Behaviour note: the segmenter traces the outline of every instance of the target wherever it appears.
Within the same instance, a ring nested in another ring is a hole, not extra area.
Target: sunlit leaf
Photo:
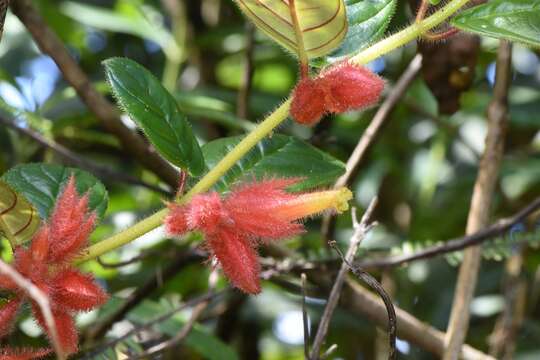
[[[466,10],[459,14],[451,21],[452,25],[460,29],[482,35],[519,42],[535,47],[540,47],[540,1],[536,0],[515,0],[511,1],[503,0],[493,0],[483,4]]]
[[[305,49],[309,58],[316,58],[327,54],[339,45],[347,32],[347,18],[344,0],[295,0],[295,6],[299,24],[301,31]],[[246,16],[252,20],[261,30],[277,42],[294,53],[298,53],[297,38],[291,14],[290,0],[235,0]]]
[[[10,242],[12,247],[14,247],[30,240],[40,226],[40,219],[36,209],[24,197],[17,193],[14,189],[4,182],[0,180],[0,232],[3,233]]]

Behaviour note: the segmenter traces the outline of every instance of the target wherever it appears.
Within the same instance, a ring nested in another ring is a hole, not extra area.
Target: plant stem
[[[184,196],[177,201],[181,203],[187,203],[194,195],[207,191],[241,158],[262,139],[270,133],[287,118],[292,100],[289,98],[250,133],[210,171]],[[440,24],[471,0],[453,0],[449,4],[421,22],[416,23],[360,52],[351,58],[352,62],[361,65],[371,61],[393,50],[406,44],[430,29]],[[163,209],[153,215],[120,232],[89,247],[86,253],[76,260],[80,263],[95,258],[130,242],[161,225],[168,211],[167,209]]]
[[[300,73],[301,79],[306,79],[309,75],[309,58],[306,51],[303,39],[303,32],[301,27],[299,21],[296,9],[296,5],[295,0],[289,0],[289,7],[292,21],[296,38],[297,54],[299,58],[300,66]]]
[[[206,191],[212,187],[219,179],[226,172],[253,147],[283,121],[288,116],[291,100],[287,100],[271,114],[258,126],[250,133],[210,171],[187,193],[179,199],[178,203],[186,203],[195,195]],[[158,212],[127,229],[94,245],[89,247],[86,253],[78,259],[78,262],[83,262],[97,257],[126,244],[154,229],[160,226],[168,211],[167,209],[163,209]]]
[[[404,45],[420,36],[425,32],[439,25],[471,0],[454,0],[444,7],[429,17],[418,23],[414,23],[403,30],[387,38],[360,52],[351,58],[351,62],[361,65],[369,62],[395,49]]]

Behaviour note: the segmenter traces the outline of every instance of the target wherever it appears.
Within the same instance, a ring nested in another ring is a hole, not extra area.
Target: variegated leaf
[[[4,182],[0,181],[0,232],[2,232],[14,247],[30,240],[38,229],[41,223],[39,215],[36,209],[24,197],[19,194]]]
[[[348,25],[344,0],[235,0],[245,15],[255,23],[261,30],[280,44],[295,54],[299,53],[297,37],[293,20],[294,16],[291,12],[291,1],[293,2],[304,45],[308,58],[314,58],[326,55],[339,46],[346,34]]]

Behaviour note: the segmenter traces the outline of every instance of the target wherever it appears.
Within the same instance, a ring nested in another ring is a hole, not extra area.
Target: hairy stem
[[[290,97],[253,130],[185,195],[179,199],[179,203],[187,203],[194,195],[207,191],[240,159],[263,138],[269,134],[287,118],[291,103]],[[351,58],[352,62],[361,65],[371,61],[395,49],[404,45],[447,19],[471,0],[453,0],[449,4],[421,22],[416,23],[360,52]],[[130,242],[161,225],[163,220],[167,213],[167,209],[163,209],[151,216],[142,220],[131,227],[90,247],[77,261],[82,262],[95,258]]]

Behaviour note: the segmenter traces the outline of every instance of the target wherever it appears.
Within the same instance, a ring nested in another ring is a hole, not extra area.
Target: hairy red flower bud
[[[3,349],[0,349],[0,360],[24,360],[39,359],[51,353],[52,349],[36,349],[22,348],[16,349],[7,348]]]
[[[72,314],[62,309],[59,309],[53,305],[52,313],[55,326],[62,351],[66,354],[72,354],[78,351],[78,336],[74,320]],[[41,328],[43,328],[48,336],[50,336],[51,332],[46,323],[41,312],[37,306],[32,305],[33,314]]]
[[[55,301],[60,305],[70,310],[79,311],[87,311],[104,304],[107,299],[107,295],[94,281],[92,277],[70,269],[68,269],[57,274],[52,282],[57,290],[55,293]]]
[[[261,291],[259,278],[260,268],[257,253],[250,241],[237,232],[232,228],[224,228],[219,234],[207,236],[207,240],[209,247],[221,265],[225,274],[231,281],[233,285],[247,293],[256,294]]]
[[[95,225],[96,217],[95,213],[88,214],[88,195],[78,197],[74,177],[71,177],[58,201],[50,220],[50,237],[56,240],[50,243],[49,260],[54,261],[61,260],[68,261],[74,258],[86,244],[89,236]]]
[[[261,182],[246,183],[235,187],[229,196],[225,199],[225,206],[235,226],[235,230],[243,233],[247,236],[253,238],[258,238],[265,240],[281,239],[293,236],[302,233],[304,230],[303,224],[294,221],[303,217],[292,218],[280,217],[279,210],[286,204],[294,201],[300,195],[290,193],[284,190],[289,186],[294,184],[299,180],[295,179],[274,179]]]
[[[320,85],[322,84],[317,79],[305,78],[299,81],[293,92],[293,99],[290,111],[292,117],[299,123],[306,125],[311,125],[320,120],[327,110],[326,105],[326,98],[324,89]]]
[[[221,265],[225,274],[235,286],[248,293],[255,294],[260,293],[260,267],[256,250],[259,240],[278,240],[296,235],[304,231],[304,226],[298,221],[306,217],[319,213],[327,209],[338,211],[347,210],[347,202],[353,196],[348,189],[343,189],[297,194],[287,192],[286,188],[298,182],[298,179],[272,179],[258,182],[240,184],[232,189],[231,193],[223,199],[215,192],[193,196],[191,203],[184,205],[169,205],[170,211],[164,222],[167,232],[173,235],[180,235],[192,230],[200,230],[205,234],[208,247]]]
[[[311,125],[319,121],[325,113],[341,113],[352,110],[360,110],[373,105],[377,102],[384,88],[384,81],[378,76],[366,68],[346,61],[342,61],[324,69],[315,79],[305,78],[300,81],[293,92],[293,98],[290,112],[292,117],[299,123]]]
[[[18,299],[12,299],[3,305],[0,309],[0,337],[5,336],[10,331],[21,304],[21,301]]]
[[[37,232],[28,248],[21,246],[13,250],[15,254],[14,268],[43,292],[49,299],[62,351],[68,355],[77,351],[77,333],[73,318],[74,313],[78,311],[87,311],[103,304],[107,298],[106,293],[96,284],[91,276],[80,273],[70,262],[88,242],[88,238],[95,224],[95,213],[88,214],[88,196],[78,196],[75,186],[75,179],[71,177],[59,199],[48,223],[43,225]],[[0,308],[0,337],[9,330],[21,303],[26,300],[32,304],[32,312],[38,323],[50,337],[50,331],[44,320],[40,309],[26,293],[10,280],[0,275],[0,288],[11,291],[15,294],[15,298]],[[0,360],[9,359],[29,359],[46,355],[51,350],[17,350],[5,349],[0,351]]]

